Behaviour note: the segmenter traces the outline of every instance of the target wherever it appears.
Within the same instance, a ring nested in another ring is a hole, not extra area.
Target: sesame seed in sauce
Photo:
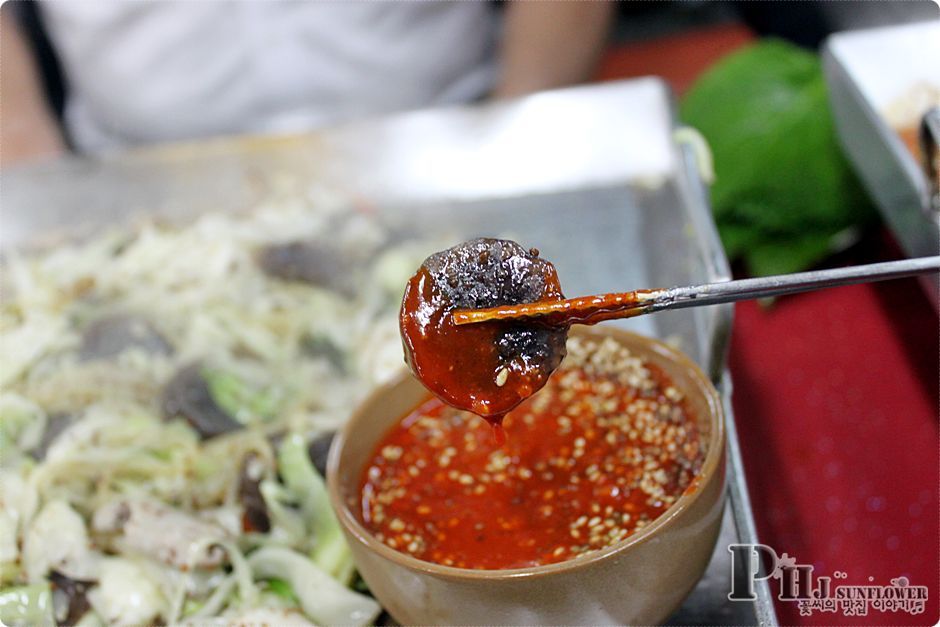
[[[704,455],[703,439],[683,394],[663,372],[610,339],[569,338],[568,357],[543,390],[505,417],[508,442],[498,448],[487,425],[476,416],[453,410],[432,399],[392,429],[370,460],[363,475],[363,522],[384,544],[422,559],[452,566],[480,569],[509,568],[568,560],[623,540],[659,516],[688,488],[699,471]],[[496,377],[509,376],[503,368]]]

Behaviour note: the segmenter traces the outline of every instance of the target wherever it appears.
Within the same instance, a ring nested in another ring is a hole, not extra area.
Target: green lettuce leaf
[[[697,128],[708,141],[713,153],[716,179],[711,191],[713,210],[729,259],[743,259],[750,274],[761,275],[798,271],[814,265],[845,244],[845,235],[849,227],[863,227],[874,221],[875,211],[842,153],[836,138],[820,63],[818,56],[782,41],[766,40],[725,57],[701,77],[682,101],[680,110],[683,121]]]

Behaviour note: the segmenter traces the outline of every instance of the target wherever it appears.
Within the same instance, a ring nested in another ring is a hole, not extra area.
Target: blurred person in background
[[[606,41],[613,7],[607,2],[509,2],[501,6],[484,2],[179,2],[158,0],[137,2],[73,2],[5,3],[0,11],[2,66],[0,92],[0,142],[4,164],[52,156],[68,150],[91,153],[142,144],[242,133],[288,133],[363,116],[427,106],[474,101],[489,96],[501,98],[582,82],[590,77]],[[46,98],[42,75],[21,17],[30,12],[36,13],[61,68],[64,93],[61,124]]]

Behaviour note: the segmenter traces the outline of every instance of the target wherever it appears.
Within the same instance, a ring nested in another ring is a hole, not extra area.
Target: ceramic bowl
[[[370,455],[388,430],[403,416],[429,397],[427,391],[408,374],[373,392],[355,412],[331,448],[328,472],[329,493],[357,566],[373,594],[399,623],[423,625],[479,624],[518,625],[571,624],[659,624],[675,611],[703,574],[713,552],[721,523],[725,490],[725,432],[720,398],[709,380],[687,356],[661,342],[608,326],[577,330],[578,334],[612,338],[663,369],[685,393],[700,423],[707,450],[700,475],[694,481],[693,486],[656,520],[617,544],[561,563],[506,570],[474,570],[449,567],[416,559],[378,542],[357,518],[359,480]]]

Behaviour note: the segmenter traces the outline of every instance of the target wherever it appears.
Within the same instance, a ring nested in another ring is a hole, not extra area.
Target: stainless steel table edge
[[[718,305],[718,314],[715,318],[713,332],[704,335],[712,338],[711,359],[707,374],[711,377],[719,392],[724,410],[727,446],[728,494],[732,515],[740,542],[748,544],[759,544],[756,527],[753,516],[731,399],[733,387],[730,374],[726,366],[733,315],[733,304]],[[696,208],[691,214],[695,229],[702,235],[700,239],[703,257],[708,265],[707,271],[716,281],[731,280],[730,267],[722,245],[716,224],[711,214],[708,190],[698,173],[698,164],[691,146],[681,146],[682,165],[688,175],[682,178],[689,183],[685,192],[693,196],[688,206]],[[772,626],[779,625],[768,580],[759,580],[755,587],[755,612],[760,626]],[[718,546],[716,552],[724,548]]]
[[[730,480],[728,484],[728,493],[735,525],[741,544],[759,544],[758,536],[752,512],[752,508],[747,486],[746,477],[731,401],[733,387],[729,373],[726,370],[719,389],[721,396],[726,419],[727,447],[727,463]],[[759,626],[775,626],[779,624],[776,614],[772,593],[767,578],[755,582],[755,593],[757,597],[755,608]]]

